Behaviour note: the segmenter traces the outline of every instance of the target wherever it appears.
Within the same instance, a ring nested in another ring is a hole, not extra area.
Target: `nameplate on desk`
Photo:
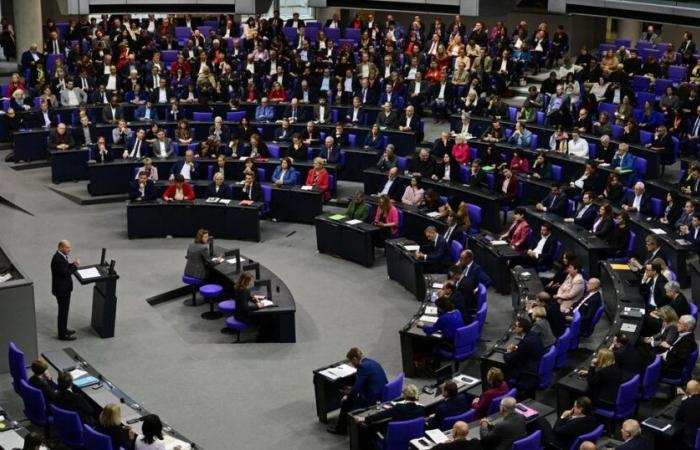
[[[621,326],[621,331],[626,332],[633,333],[636,331],[637,327],[637,325],[635,324],[627,323],[623,323]]]
[[[344,219],[346,216],[342,214],[335,214],[328,217],[331,220],[338,221]]]
[[[651,428],[661,432],[665,432],[672,427],[672,424],[667,422],[668,421],[658,418],[650,417],[643,421],[643,424]]]
[[[428,323],[436,323],[438,319],[438,317],[437,316],[423,315],[419,318],[419,322],[420,321]]]
[[[328,378],[334,380],[347,377],[355,374],[357,369],[348,364],[341,364],[337,366],[320,371],[319,373]]]
[[[71,371],[70,372],[71,376],[73,380],[77,380],[77,379],[82,377],[88,374],[89,373],[81,369],[75,369]]]
[[[96,267],[90,267],[92,268],[80,269],[77,272],[80,277],[85,280],[89,279],[98,278],[101,276],[99,272]]]
[[[660,228],[651,228],[651,230],[654,234],[659,235],[665,235],[666,233],[666,231]]]

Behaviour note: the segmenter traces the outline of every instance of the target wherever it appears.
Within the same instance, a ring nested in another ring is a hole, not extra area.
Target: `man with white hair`
[[[75,340],[75,331],[67,328],[68,316],[70,306],[71,294],[73,289],[72,274],[77,270],[80,265],[80,261],[77,257],[72,263],[69,258],[72,248],[70,241],[66,240],[61,240],[58,244],[57,250],[54,254],[51,261],[52,287],[52,293],[56,298],[58,305],[58,338],[61,340]]]
[[[439,444],[432,448],[434,450],[480,450],[483,448],[480,441],[477,439],[467,439],[469,428],[468,424],[463,421],[457,421],[453,426],[450,441]]]
[[[630,213],[639,212],[645,215],[649,215],[651,211],[649,196],[645,192],[645,186],[643,182],[639,181],[634,185],[634,188],[632,192],[628,192],[624,197],[622,203],[622,209]]]
[[[661,354],[662,362],[661,372],[663,377],[668,378],[680,378],[684,367],[686,366],[690,356],[697,348],[693,333],[696,323],[695,319],[690,315],[684,315],[679,318],[677,326],[678,330],[678,336],[675,341],[671,344],[667,351]]]
[[[515,413],[516,400],[512,397],[506,397],[502,399],[499,410],[502,420],[495,424],[490,420],[485,418],[480,420],[480,436],[483,448],[489,448],[495,450],[510,450],[514,441],[527,437],[526,423],[525,419],[522,415]]]
[[[390,409],[385,409],[375,414],[370,415],[366,417],[358,417],[356,422],[374,423],[388,419],[395,421],[402,421],[409,420],[425,416],[425,410],[424,406],[418,403],[419,391],[415,385],[411,384],[407,384],[402,390],[402,401],[397,403]]]
[[[617,450],[650,450],[651,446],[641,437],[641,428],[639,422],[633,419],[628,419],[623,422],[621,429],[621,433],[624,443],[621,445],[616,447]]]
[[[602,304],[602,298],[600,290],[600,280],[597,278],[590,278],[587,284],[586,295],[572,308],[567,316],[570,315],[572,316],[577,310],[580,315],[580,330],[586,334],[589,334],[590,328],[595,325],[592,322],[596,312]]]
[[[674,309],[678,317],[682,317],[682,316],[691,314],[690,306],[684,294],[682,293],[680,284],[676,281],[671,280],[664,285],[665,295],[669,299],[668,305]]]

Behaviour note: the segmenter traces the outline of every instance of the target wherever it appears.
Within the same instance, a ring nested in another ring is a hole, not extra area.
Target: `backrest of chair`
[[[394,400],[400,397],[403,388],[404,378],[404,373],[402,372],[395,377],[395,379],[389,382],[385,385],[382,393],[382,397],[381,401],[384,402]]]
[[[55,426],[58,431],[59,437],[62,443],[72,447],[83,447],[84,445],[83,427],[79,416],[76,412],[65,410],[54,405],[51,405]]]
[[[471,224],[471,228],[475,230],[479,230],[482,222],[482,209],[477,205],[472,204],[468,203],[467,206],[467,211]]]
[[[652,197],[651,200],[651,206],[652,214],[655,218],[659,218],[662,215],[663,211],[663,203],[661,199],[656,197]]]
[[[540,362],[538,373],[539,379],[539,388],[542,389],[546,388],[551,383],[552,375],[556,358],[556,349],[553,345],[549,350],[542,358]]]
[[[531,137],[530,144],[530,149],[534,151],[535,150],[538,148],[538,135],[533,133]]]
[[[265,169],[263,168],[257,168],[256,171],[257,180],[258,182],[262,182],[265,181],[266,173]]]
[[[24,414],[33,424],[41,426],[45,425],[47,421],[47,412],[46,403],[42,391],[28,384],[27,380],[20,380],[19,393],[23,401],[24,407]]]
[[[632,231],[630,231],[630,235],[628,244],[627,253],[626,252],[627,257],[632,257],[635,246],[636,240],[636,233]]]
[[[479,308],[476,314],[475,320],[479,323],[479,333],[481,333],[483,329],[487,315],[488,309],[488,305],[485,301]]]
[[[487,417],[498,412],[500,407],[500,404],[503,399],[507,397],[515,397],[516,393],[516,388],[512,388],[505,394],[501,396],[493,398],[490,404],[487,413]]]
[[[456,330],[454,345],[454,355],[462,354],[463,355],[474,351],[479,337],[479,323],[475,321],[470,324]]]
[[[450,430],[456,422],[461,421],[468,423],[473,422],[475,414],[475,410],[470,409],[463,413],[457,415],[445,417],[442,421],[439,428],[442,430]]]
[[[699,449],[700,449],[700,428],[698,428],[698,430],[696,434],[695,447],[696,450]]]
[[[264,203],[269,204],[270,204],[272,195],[272,186],[268,185],[261,185],[262,195],[263,193],[263,199]]]
[[[240,122],[242,118],[246,116],[246,112],[244,111],[229,111],[226,116],[228,121],[236,122]]]
[[[693,369],[697,361],[699,352],[697,346],[691,354],[687,362],[685,367],[683,368],[682,377],[682,382],[685,384],[690,378],[692,374]]]
[[[481,283],[478,284],[477,303],[477,309],[479,309],[486,303],[487,299],[487,290],[485,286]]]
[[[541,432],[542,431],[538,430],[530,435],[522,439],[515,441],[512,446],[512,450],[540,450],[541,446]]]
[[[104,434],[98,432],[88,425],[84,425],[84,432],[85,446],[90,450],[113,450],[112,442],[110,437]]]
[[[571,340],[571,329],[567,328],[561,336],[557,340],[555,344],[556,352],[557,353],[555,367],[559,368],[563,367],[566,363],[568,358],[568,351],[570,350]]]
[[[697,321],[698,313],[698,308],[693,301],[690,301],[689,304],[690,311],[690,315],[694,317]]]
[[[397,156],[397,167],[399,170],[399,172],[403,172],[406,168],[407,164],[407,158],[402,156]]]
[[[637,179],[644,179],[647,173],[647,159],[640,157],[635,157],[634,164],[634,168]]]
[[[602,434],[604,430],[604,425],[601,424],[592,431],[586,434],[578,436],[572,445],[569,450],[578,450],[581,444],[586,441],[589,441],[595,444],[598,440]]]
[[[424,431],[425,419],[422,417],[405,421],[393,421],[388,423],[385,442],[385,450],[405,450],[408,446],[409,442],[413,439],[422,437]]]
[[[459,260],[463,247],[461,243],[455,240],[452,240],[450,244],[450,248],[451,258],[453,262],[454,263],[455,263]]]
[[[9,344],[8,356],[9,364],[9,368],[13,381],[12,380],[13,387],[16,393],[19,393],[20,380],[28,380],[27,375],[25,357],[24,353],[11,341]]]
[[[559,182],[561,181],[562,169],[563,168],[559,165],[553,164],[551,166],[552,177],[554,181]]]
[[[642,399],[648,400],[652,398],[656,393],[660,376],[661,364],[661,359],[659,355],[656,355],[654,361],[646,367],[642,384]]]
[[[209,112],[194,112],[193,115],[193,120],[196,121],[209,121],[213,120],[213,113]]]
[[[637,374],[619,387],[616,399],[616,415],[620,418],[627,417],[633,414],[636,407],[640,382],[640,376]]]

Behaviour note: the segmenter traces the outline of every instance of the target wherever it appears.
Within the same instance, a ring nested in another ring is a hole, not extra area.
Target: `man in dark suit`
[[[474,281],[474,286],[478,286],[478,284],[482,284],[486,287],[490,286],[493,283],[491,279],[481,267],[480,265],[474,262],[474,256],[472,251],[468,249],[464,249],[460,255],[459,261],[457,265],[463,270],[461,277],[458,279],[457,284],[458,289],[461,289],[459,284],[466,279],[470,279]]]
[[[685,315],[691,314],[689,303],[685,296],[681,291],[680,284],[676,281],[668,281],[664,287],[666,297],[669,299],[668,306],[672,307],[676,313],[678,317]]]
[[[51,261],[52,284],[52,294],[56,297],[58,305],[58,339],[67,341],[76,339],[74,335],[76,331],[68,329],[67,325],[71,294],[73,288],[72,275],[80,265],[79,257],[72,262],[68,261],[72,248],[70,241],[64,239],[58,243],[58,248]]]
[[[389,128],[395,128],[399,119],[398,118],[397,113],[392,110],[392,106],[388,101],[383,104],[383,110],[377,114],[377,118],[375,123],[382,128],[382,127]]]
[[[207,198],[212,197],[227,199],[233,198],[233,193],[231,187],[228,185],[224,184],[224,176],[218,171],[213,178],[213,182],[209,184],[206,196]]]
[[[421,148],[418,153],[417,157],[413,157],[407,165],[407,171],[413,175],[419,174],[423,179],[430,179],[435,172],[437,166],[434,158],[430,155],[429,150],[425,148]]]
[[[360,100],[360,104],[363,105],[376,106],[378,101],[378,96],[374,89],[370,88],[368,79],[363,77],[360,81],[360,85],[353,95]]]
[[[447,229],[443,232],[442,237],[449,245],[452,241],[463,242],[464,238],[464,232],[461,225],[458,221],[454,213],[450,212],[448,215],[446,220],[447,224]]]
[[[572,317],[574,312],[578,311],[580,315],[580,330],[581,334],[590,334],[591,329],[594,325],[592,322],[597,310],[599,309],[602,303],[602,299],[600,291],[600,280],[597,278],[592,278],[588,280],[587,288],[587,292],[583,299],[576,304],[571,311]]]
[[[661,274],[662,270],[660,264],[653,262],[646,265],[644,279],[640,286],[640,292],[642,296],[647,304],[648,309],[656,309],[668,304],[668,300],[665,295],[665,291],[664,287],[668,280]]]
[[[102,116],[103,122],[108,123],[116,123],[123,118],[123,112],[121,106],[119,106],[119,100],[117,95],[112,95],[110,99],[110,103],[103,108],[102,112]]]
[[[356,126],[359,125],[364,125],[365,115],[365,111],[362,105],[361,98],[357,96],[353,98],[353,103],[351,108],[347,109],[345,120],[348,123]]]
[[[506,397],[501,401],[499,413],[502,418],[502,420],[494,425],[489,419],[481,419],[480,426],[480,433],[481,443],[484,448],[496,450],[510,450],[514,441],[527,437],[526,423],[525,418],[521,415],[515,412],[516,400],[511,397]]]
[[[57,125],[56,129],[51,131],[49,135],[48,142],[48,146],[50,149],[65,150],[74,146],[75,143],[73,138],[72,133],[68,132],[67,128],[65,124],[61,122]]]
[[[685,396],[683,399],[675,415],[675,420],[683,424],[685,442],[688,448],[694,448],[698,426],[700,428],[700,383],[695,380],[690,380],[687,384],[684,392],[679,390]]]
[[[695,165],[690,168],[690,177],[687,177],[685,181],[682,184],[681,191],[684,193],[692,196],[696,196],[700,195],[700,166],[695,166]]]
[[[388,172],[387,179],[378,194],[384,194],[388,196],[392,200],[400,201],[401,196],[403,191],[401,183],[398,177],[399,171],[397,167],[392,167]]]
[[[514,258],[512,263],[521,262],[528,266],[538,265],[550,267],[554,260],[557,245],[556,240],[551,233],[550,224],[543,222],[540,229],[540,239],[534,240],[521,261],[520,258]]]
[[[693,216],[689,225],[680,227],[679,235],[686,240],[691,242],[696,248],[700,246],[700,213],[693,214]]]
[[[451,439],[447,442],[441,443],[433,447],[433,450],[482,450],[483,448],[479,439],[467,439],[469,432],[469,427],[467,423],[463,421],[458,421],[453,426],[451,432]]]
[[[455,416],[463,413],[470,409],[470,405],[466,397],[458,392],[458,388],[455,382],[451,380],[447,380],[442,387],[442,394],[444,401],[439,404],[432,415],[427,420],[427,429],[433,429],[440,428],[442,421],[447,417]]]
[[[140,171],[136,180],[131,181],[129,191],[129,197],[131,201],[152,201],[157,198],[157,194],[154,183],[153,181],[148,179],[146,172]]]
[[[447,75],[444,71],[441,75],[440,82],[432,85],[430,91],[431,107],[433,116],[436,123],[442,123],[443,121],[447,121],[448,109],[452,104],[453,100],[454,87],[447,77]]]
[[[590,191],[586,191],[582,196],[581,204],[578,210],[574,213],[574,217],[565,219],[565,221],[574,223],[583,227],[588,230],[591,229],[597,217],[597,208],[593,203],[594,197],[594,193]]]
[[[468,185],[478,187],[487,185],[486,176],[485,172],[482,169],[482,164],[481,159],[477,158],[472,161],[469,173]]]
[[[263,198],[262,190],[260,184],[256,179],[255,174],[247,173],[241,186],[241,200],[246,201],[261,202]]]
[[[536,294],[537,300],[537,305],[541,306],[545,308],[547,321],[548,321],[555,337],[560,337],[564,332],[567,326],[566,318],[557,301],[553,299],[549,293],[543,291]]]
[[[658,126],[652,139],[651,143],[647,144],[646,147],[660,154],[661,158],[662,164],[670,164],[673,159],[673,142],[666,126],[664,125]]]
[[[64,371],[59,374],[57,381],[58,389],[54,402],[57,407],[78,413],[83,424],[95,425],[95,412],[83,396],[72,392],[71,388],[73,383],[73,378],[69,371]]]
[[[429,273],[441,273],[451,265],[451,261],[449,245],[445,239],[439,234],[434,226],[428,226],[424,232],[428,243],[422,246],[421,250],[416,251],[415,256],[418,261],[424,261],[424,272]]]
[[[185,153],[185,157],[179,159],[173,166],[170,177],[169,176],[170,181],[174,181],[175,175],[180,174],[188,181],[196,178],[198,171],[199,166],[194,158],[194,152],[188,149]],[[184,166],[188,166],[187,168]]]
[[[557,420],[552,428],[552,443],[557,448],[564,450],[570,449],[575,440],[580,436],[588,433],[594,430],[597,426],[597,422],[593,414],[593,405],[591,401],[588,397],[583,396],[576,399],[572,408],[563,412],[563,413]]]
[[[299,18],[299,13],[294,12],[292,17],[286,21],[285,26],[286,27],[300,28],[305,27],[305,22]]]
[[[616,447],[617,450],[651,450],[651,445],[642,437],[640,423],[636,420],[632,419],[628,419],[623,422],[621,429],[621,435],[624,443]]]
[[[629,213],[638,212],[646,216],[651,213],[651,203],[649,195],[645,193],[645,185],[642,181],[635,183],[633,191],[627,192],[622,201],[622,208]]]
[[[425,407],[418,402],[419,390],[414,384],[407,384],[402,390],[402,401],[393,405],[391,408],[381,410],[380,412],[370,415],[365,418],[359,418],[359,422],[364,422],[368,424],[376,423],[384,420],[395,421],[403,421],[425,417]]]
[[[630,258],[628,264],[633,271],[639,271],[644,268],[647,264],[651,264],[652,261],[657,258],[666,259],[661,249],[661,246],[657,237],[653,235],[650,235],[645,238],[645,244],[647,251],[644,257],[640,258],[640,260],[634,257]]]
[[[398,121],[397,125],[400,131],[411,132],[417,132],[419,129],[419,119],[415,114],[415,110],[414,106],[409,106],[405,108],[405,112]]]
[[[306,119],[306,115],[303,108],[300,106],[298,97],[293,97],[291,100],[289,105],[285,108],[283,116],[285,118],[291,123],[304,122]],[[330,115],[330,108],[326,107],[327,111],[323,111]]]
[[[563,217],[566,217],[568,209],[568,196],[563,192],[559,183],[554,183],[549,194],[540,203],[536,204],[536,209],[539,211],[549,213],[553,213]]]
[[[89,119],[87,115],[83,115],[80,119],[80,125],[75,131],[74,129],[75,140],[79,146],[84,147],[90,144],[96,143],[98,138],[96,129],[94,125],[90,123]]]
[[[646,365],[638,350],[630,342],[628,336],[624,333],[618,333],[614,336],[613,343],[613,350],[615,357],[615,363],[619,368],[622,373],[623,381],[631,379],[634,375],[643,373]]]
[[[45,403],[47,407],[54,402],[57,395],[54,384],[48,371],[48,364],[43,359],[37,359],[31,363],[31,368],[33,375],[29,378],[28,383],[31,386],[42,391]]]
[[[28,50],[22,53],[21,60],[21,64],[23,71],[29,69],[34,69],[37,62],[41,62],[43,64],[45,61],[45,55],[38,51],[38,47],[37,44],[33,43]]]
[[[347,418],[348,412],[354,409],[370,405],[380,401],[383,390],[388,381],[385,372],[379,363],[371,359],[365,357],[362,351],[356,347],[352,347],[345,356],[353,367],[354,366],[357,370],[355,382],[346,395],[342,398],[339,416],[336,425],[328,428],[329,432],[335,434],[343,434],[347,433]]]
[[[544,349],[542,341],[538,334],[529,332],[533,324],[526,318],[520,318],[515,322],[514,331],[521,339],[517,346],[511,344],[508,346],[504,355],[505,366],[504,371],[508,379],[515,379],[517,388],[525,398],[533,398],[537,387],[539,363],[544,353]]]
[[[681,376],[683,369],[687,364],[690,356],[697,348],[693,333],[696,323],[694,318],[689,315],[685,315],[679,318],[678,325],[678,336],[667,351],[661,355],[662,359],[662,363],[661,372],[663,377],[670,378],[678,378]]]

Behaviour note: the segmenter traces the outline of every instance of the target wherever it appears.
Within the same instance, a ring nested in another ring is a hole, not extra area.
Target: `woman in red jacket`
[[[327,171],[324,167],[324,163],[322,158],[318,157],[313,160],[313,168],[308,173],[305,185],[323,191],[324,200],[328,200],[331,196],[329,190],[329,176]]]
[[[287,98],[285,90],[281,86],[278,81],[274,81],[268,95],[268,100],[275,103],[280,102],[285,102]]]
[[[465,164],[469,162],[470,158],[470,149],[469,145],[465,141],[464,137],[460,134],[455,137],[455,143],[452,148],[452,154],[455,160],[460,164]]]
[[[382,232],[375,235],[375,245],[382,248],[386,239],[394,238],[398,236],[399,222],[399,218],[398,211],[388,196],[381,193],[373,221],[374,225],[380,227]]]
[[[514,212],[514,220],[507,232],[501,235],[500,239],[508,241],[511,248],[521,253],[527,250],[527,244],[530,228],[525,219],[525,208],[517,208]]]
[[[472,402],[472,407],[475,411],[475,419],[480,419],[486,416],[491,403],[493,399],[505,395],[508,391],[508,386],[504,379],[503,371],[496,367],[491,367],[487,373],[487,383],[489,388],[481,394],[481,396],[475,398]]]
[[[181,201],[192,201],[196,198],[194,192],[190,184],[186,183],[183,174],[176,174],[174,178],[174,184],[171,184],[164,192],[162,197],[166,202]]]

